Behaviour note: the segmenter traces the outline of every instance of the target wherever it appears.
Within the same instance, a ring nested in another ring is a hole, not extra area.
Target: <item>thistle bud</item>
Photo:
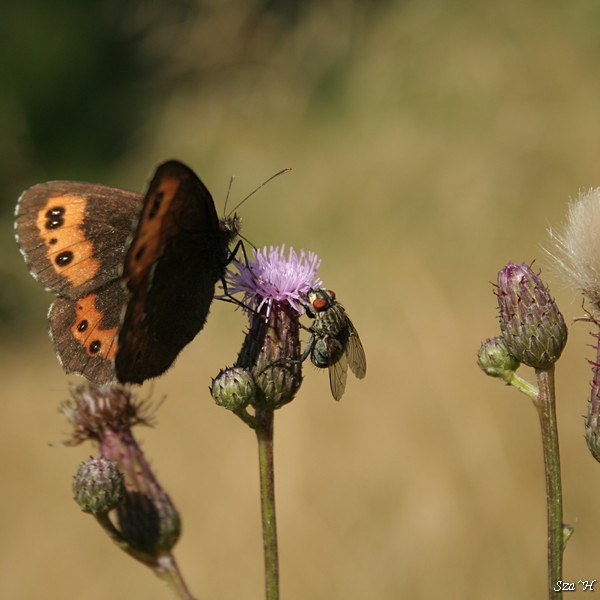
[[[108,513],[119,505],[125,493],[124,479],[115,462],[99,456],[99,458],[91,458],[81,464],[73,479],[72,486],[74,498],[84,513],[90,513],[95,515]]]
[[[553,366],[560,356],[567,342],[567,330],[563,317],[545,285],[538,275],[525,263],[517,265],[510,262],[498,273],[497,299],[498,297],[500,327],[509,352],[520,362],[536,369],[547,369]]]
[[[217,377],[213,380],[211,388],[211,393],[217,405],[221,406],[235,412],[245,409],[251,403],[255,400],[256,394],[256,384],[249,370],[238,367],[233,367],[221,371]]]
[[[518,360],[509,352],[505,340],[501,335],[487,340],[481,346],[478,355],[478,365],[488,376],[500,378],[508,383],[511,379],[514,373],[518,368],[520,364]]]

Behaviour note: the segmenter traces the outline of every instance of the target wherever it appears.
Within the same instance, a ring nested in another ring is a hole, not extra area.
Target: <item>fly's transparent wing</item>
[[[350,321],[348,322],[350,334],[347,346],[347,354],[349,366],[356,377],[360,379],[364,378],[366,374],[366,358],[364,350],[358,334],[356,330]]]
[[[345,390],[347,377],[347,369],[348,365],[346,353],[343,353],[339,360],[329,365],[328,371],[329,375],[331,393],[336,401],[340,400]],[[338,344],[337,340],[331,338],[328,343]],[[335,347],[330,347],[330,357],[335,350]]]

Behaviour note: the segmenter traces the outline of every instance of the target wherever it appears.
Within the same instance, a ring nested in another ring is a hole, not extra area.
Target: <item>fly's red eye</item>
[[[329,304],[327,300],[323,298],[316,298],[312,303],[313,308],[317,311],[321,311],[327,308]]]
[[[332,290],[328,290],[328,293],[331,298],[331,299],[335,299],[336,297],[336,295],[334,291]]]

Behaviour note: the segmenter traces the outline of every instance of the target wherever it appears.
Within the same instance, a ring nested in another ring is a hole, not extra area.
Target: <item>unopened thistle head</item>
[[[554,231],[550,232],[555,242],[556,250],[548,252],[559,266],[571,286],[581,291],[589,301],[591,312],[596,316],[600,316],[600,188],[595,188],[579,194],[578,198],[569,204],[567,222],[563,230],[558,232]]]
[[[120,503],[125,493],[124,478],[116,463],[103,457],[89,459],[82,463],[73,479],[72,486],[74,498],[84,512],[94,514],[105,514],[116,508]]]
[[[480,347],[478,355],[478,365],[488,376],[500,378],[508,384],[519,366],[519,362],[509,351],[503,336],[499,336],[486,340]]]
[[[537,369],[548,369],[558,360],[567,341],[567,330],[563,317],[549,291],[539,276],[525,262],[517,265],[509,262],[498,274],[497,296],[498,300],[500,325],[503,337],[509,352],[519,362]]]

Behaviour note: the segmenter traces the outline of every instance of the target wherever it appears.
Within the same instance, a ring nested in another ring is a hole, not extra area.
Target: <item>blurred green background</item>
[[[545,503],[540,436],[535,412],[527,398],[480,373],[475,355],[481,341],[498,333],[492,282],[506,261],[537,261],[570,326],[570,341],[556,369],[566,520],[577,528],[565,554],[565,580],[600,580],[600,466],[588,455],[582,433],[591,376],[588,325],[573,320],[583,314],[579,295],[565,288],[540,249],[549,245],[547,227],[561,225],[569,197],[600,182],[600,5],[594,1],[311,1],[287,0],[44,2],[7,3],[2,9],[0,113],[1,254],[0,322],[3,393],[0,423],[3,490],[0,501],[0,587],[3,598],[166,599],[171,595],[150,572],[121,553],[71,499],[70,476],[93,449],[51,447],[68,436],[68,427],[56,408],[70,391],[47,336],[46,311],[51,298],[30,278],[12,237],[12,211],[23,188],[48,179],[89,180],[142,191],[154,167],[164,159],[179,158],[197,171],[212,192],[221,213],[230,175],[236,175],[231,201],[238,200],[279,169],[290,166],[293,172],[269,184],[241,209],[245,235],[257,245],[285,243],[318,252],[324,261],[320,274],[345,305],[363,340],[369,363],[366,380],[350,379],[341,405],[330,399],[326,373],[307,365],[301,393],[276,417],[276,461],[282,596],[288,600],[434,598],[465,599],[545,598]],[[175,552],[191,588],[199,598],[262,598],[263,584],[256,451],[253,434],[231,414],[214,406],[207,389],[212,376],[235,359],[245,325],[242,313],[216,302],[204,332],[184,351],[172,370],[139,393],[163,403],[156,428],[138,431],[149,458],[183,514],[185,532]]]

